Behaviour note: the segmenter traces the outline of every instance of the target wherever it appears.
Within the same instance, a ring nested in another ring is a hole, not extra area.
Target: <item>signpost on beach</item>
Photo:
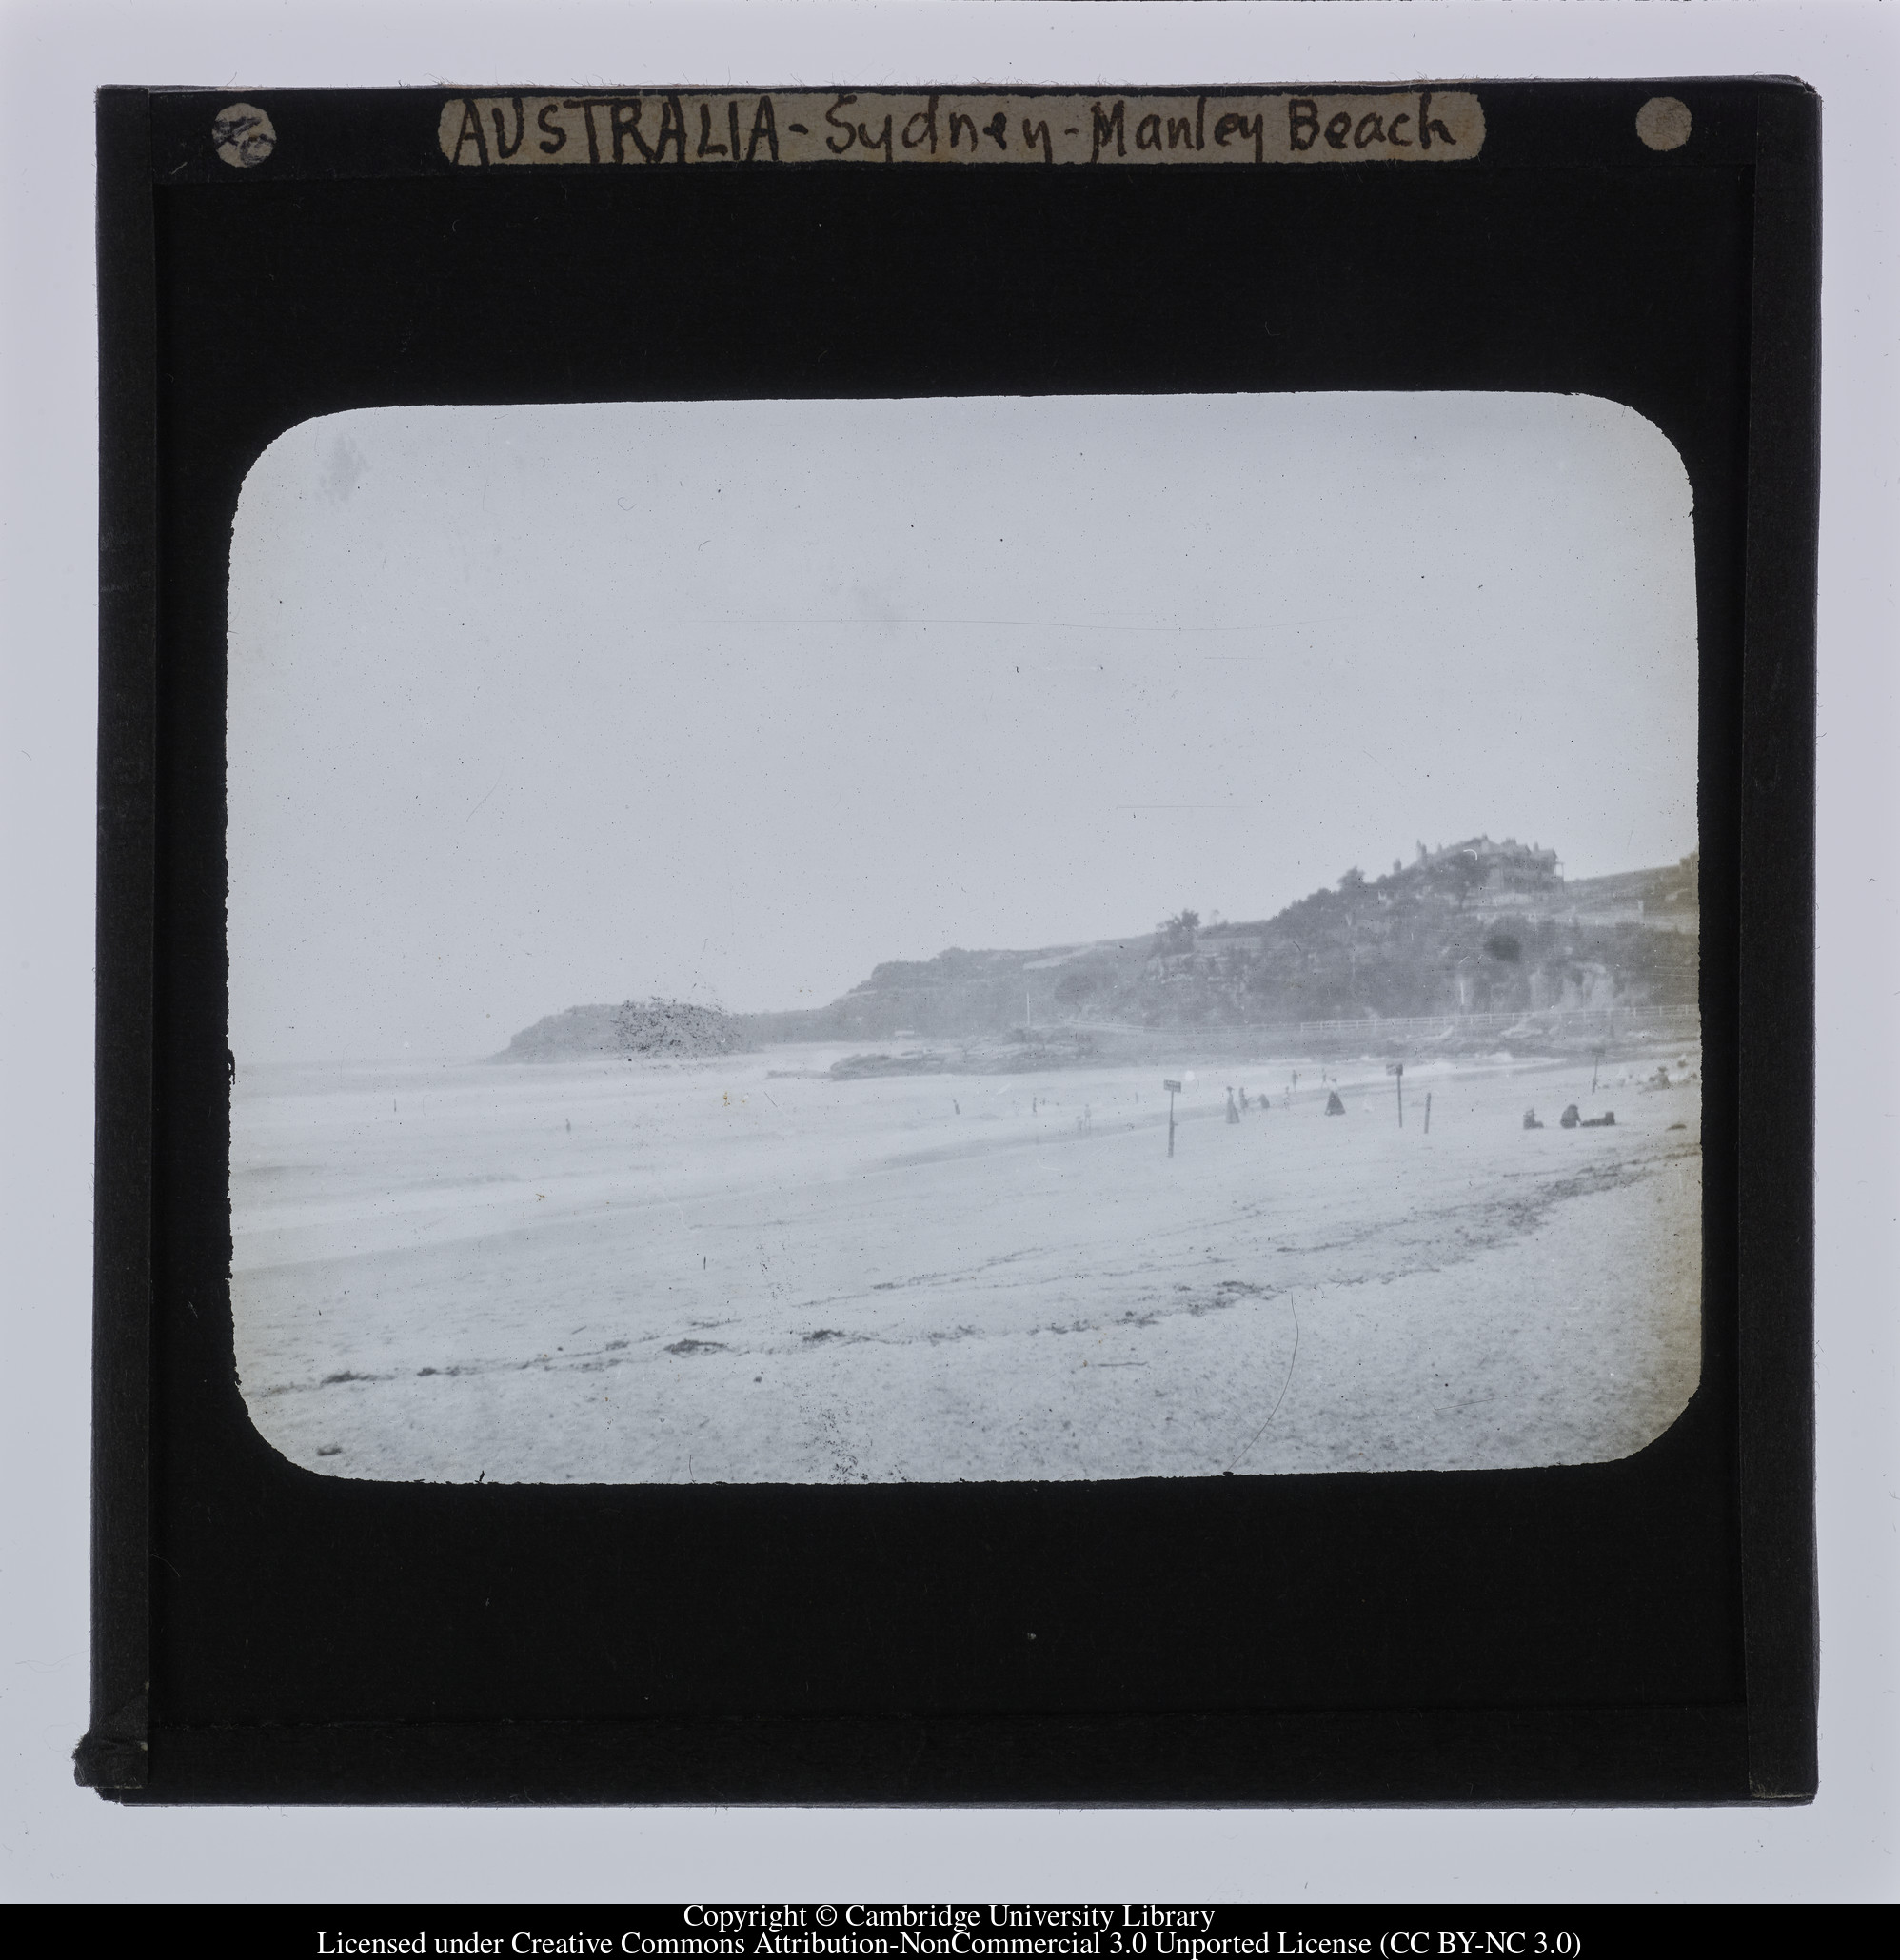
[[[1164,1079],[1163,1086],[1169,1095],[1168,1138],[1168,1157],[1172,1158],[1175,1153],[1175,1097],[1181,1091],[1182,1083],[1178,1079]]]

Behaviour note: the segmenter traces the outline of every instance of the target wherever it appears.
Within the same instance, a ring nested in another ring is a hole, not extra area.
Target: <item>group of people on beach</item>
[[[1237,1091],[1232,1085],[1226,1089],[1226,1121],[1230,1124],[1237,1124],[1250,1107],[1248,1091],[1243,1086],[1238,1089],[1238,1104],[1236,1100]],[[1261,1110],[1271,1107],[1267,1098],[1261,1096],[1257,1099]]]
[[[1577,1104],[1572,1103],[1565,1108],[1559,1119],[1560,1127],[1567,1129],[1616,1126],[1613,1109],[1591,1119],[1582,1118]],[[1546,1126],[1536,1118],[1534,1106],[1526,1110],[1522,1127],[1526,1130],[1541,1129]]]
[[[1257,1108],[1264,1114],[1274,1106],[1270,1094],[1260,1093],[1252,1097],[1243,1085],[1237,1088],[1231,1085],[1227,1087],[1226,1122],[1237,1125],[1250,1110]],[[1282,1098],[1282,1106],[1290,1109],[1294,1093],[1297,1090],[1299,1079],[1298,1071],[1293,1071]],[[1327,1114],[1344,1114],[1344,1108],[1335,1088],[1329,1092]],[[1322,1070],[1322,1083],[1331,1079]]]

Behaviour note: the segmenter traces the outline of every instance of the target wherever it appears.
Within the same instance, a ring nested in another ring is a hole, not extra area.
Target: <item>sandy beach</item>
[[[1274,1061],[1196,1075],[1179,1102],[1176,1157],[1166,1157],[1167,1101],[1152,1070],[1064,1071],[1046,1079],[936,1077],[837,1081],[824,1073],[841,1051],[782,1048],[712,1061],[255,1069],[240,1076],[234,1116],[235,1325],[242,1390],[262,1434],[294,1462],[327,1474],[386,1479],[537,1481],[917,1481],[1499,1467],[1614,1459],[1654,1439],[1683,1409],[1700,1374],[1700,1154],[1698,1088],[1640,1089],[1654,1059],[1611,1067],[1594,1099],[1578,1064],[1494,1059],[1415,1065],[1399,1127],[1393,1081],[1376,1062],[1327,1065],[1348,1114],[1327,1117],[1320,1063]],[[1614,1128],[1562,1131],[1555,1119],[1566,1102],[1616,1109]],[[1228,1081],[1250,1092],[1246,1119],[1224,1121]]]

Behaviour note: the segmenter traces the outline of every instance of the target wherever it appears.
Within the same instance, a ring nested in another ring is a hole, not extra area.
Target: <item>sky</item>
[[[1571,878],[1672,862],[1695,846],[1697,667],[1690,484],[1673,446],[1635,411],[1592,396],[1367,393],[397,407],[327,415],[285,432],[251,467],[234,523],[229,596],[228,823],[231,1045],[242,1062],[479,1056],[566,1005],[663,995],[743,1011],[823,1004],[891,959],[926,959],[947,947],[1043,946],[1142,933],[1178,909],[1257,920],[1357,865],[1373,876],[1427,845],[1482,833],[1556,848]]]

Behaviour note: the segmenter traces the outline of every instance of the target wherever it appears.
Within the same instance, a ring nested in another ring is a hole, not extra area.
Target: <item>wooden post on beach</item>
[[[1171,1159],[1175,1154],[1175,1098],[1183,1085],[1177,1079],[1164,1079],[1163,1086],[1169,1095],[1168,1136],[1168,1156]]]
[[[1394,1075],[1395,1079],[1397,1094],[1397,1119],[1399,1127],[1403,1127],[1403,1082],[1404,1065],[1401,1061],[1387,1064],[1387,1072]]]
[[[1429,1135],[1432,1100],[1432,1093],[1428,1091],[1425,1108],[1423,1128],[1425,1134]]]

